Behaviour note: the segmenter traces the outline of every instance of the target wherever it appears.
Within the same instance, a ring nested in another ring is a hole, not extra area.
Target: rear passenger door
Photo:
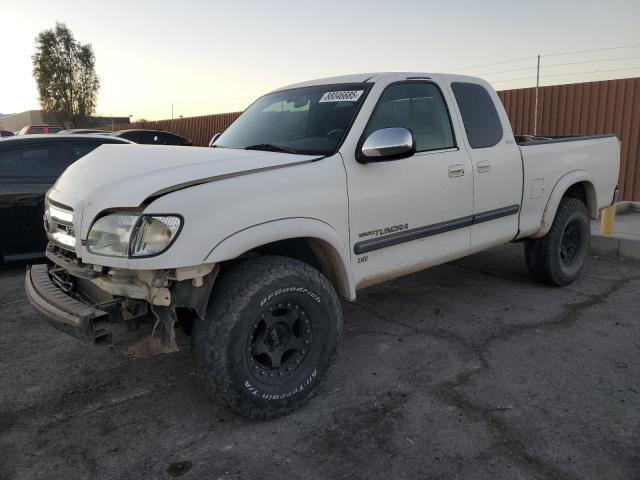
[[[510,128],[510,124],[499,98],[493,90],[478,83],[464,82],[454,82],[450,84],[465,131],[464,142],[471,157],[474,173],[474,218],[471,230],[471,250],[479,250],[510,241],[517,235],[522,191],[522,164],[519,150]]]

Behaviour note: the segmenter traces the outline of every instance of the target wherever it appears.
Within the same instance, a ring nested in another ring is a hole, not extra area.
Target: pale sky
[[[92,43],[96,57],[96,69],[101,81],[97,114],[152,119],[170,118],[173,103],[175,117],[243,110],[256,97],[276,87],[312,78],[371,71],[413,71],[465,73],[483,76],[499,90],[535,85],[535,56],[625,46],[615,49],[542,57],[541,85],[640,76],[640,0],[524,1],[335,0],[313,1],[220,1],[110,0],[106,2],[69,1],[0,0],[0,113],[10,113],[39,108],[31,62],[36,34],[60,21],[66,23],[81,43]],[[470,67],[523,58],[527,60],[476,68]]]

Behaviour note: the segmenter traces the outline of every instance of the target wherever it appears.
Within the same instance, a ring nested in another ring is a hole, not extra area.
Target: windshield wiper
[[[252,145],[245,147],[245,150],[253,150],[266,151],[286,153],[295,154],[299,151],[292,149],[272,144],[266,143],[258,144]]]

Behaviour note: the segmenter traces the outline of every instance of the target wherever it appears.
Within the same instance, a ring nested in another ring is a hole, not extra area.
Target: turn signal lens
[[[181,225],[181,221],[180,217],[174,216],[143,216],[137,225],[131,239],[130,252],[130,257],[136,257],[156,255],[166,250],[179,232]]]

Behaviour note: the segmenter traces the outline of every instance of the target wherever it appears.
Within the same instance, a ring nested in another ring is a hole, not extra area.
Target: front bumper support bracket
[[[51,281],[46,264],[39,264],[28,267],[25,278],[25,291],[30,302],[44,317],[45,321],[55,328],[79,339],[96,343],[103,340],[110,341],[112,333],[109,320],[109,313],[84,303],[66,294]]]

